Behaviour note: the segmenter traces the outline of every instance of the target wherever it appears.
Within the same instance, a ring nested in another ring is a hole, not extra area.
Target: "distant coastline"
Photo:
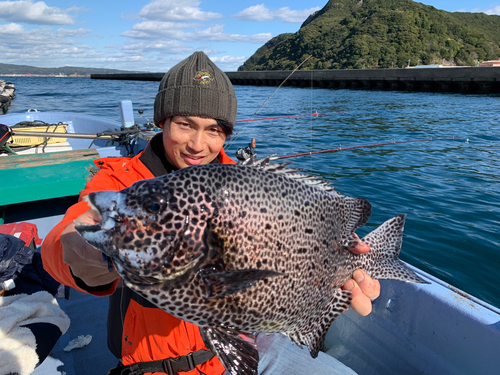
[[[17,65],[0,63],[0,76],[9,77],[31,77],[29,76],[38,77],[90,77],[91,74],[100,73],[140,73],[137,71],[132,71],[113,69],[92,68],[84,67],[76,67],[68,66],[53,68],[47,68],[24,65]]]
[[[0,73],[0,77],[49,77],[70,78],[90,78],[90,74],[80,75],[71,75],[51,74],[33,74],[29,73],[23,74],[4,74]]]

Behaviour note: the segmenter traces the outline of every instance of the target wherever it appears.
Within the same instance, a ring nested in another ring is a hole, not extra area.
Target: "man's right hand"
[[[63,261],[70,266],[73,275],[81,279],[87,285],[92,287],[110,284],[114,281],[119,278],[119,274],[115,271],[109,272],[107,262],[104,261],[102,252],[96,249],[89,244],[76,232],[74,222],[61,233],[60,239],[63,246]],[[75,222],[93,224],[99,223],[102,219],[97,211],[90,209],[75,219]]]

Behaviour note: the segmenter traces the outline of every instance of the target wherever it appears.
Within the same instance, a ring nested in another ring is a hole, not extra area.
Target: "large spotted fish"
[[[181,319],[198,325],[207,344],[232,374],[257,374],[258,353],[253,344],[251,332],[284,333],[296,344],[307,346],[312,356],[316,357],[331,323],[350,306],[351,293],[338,289],[351,277],[354,270],[362,267],[371,277],[418,282],[424,282],[399,259],[405,215],[399,215],[387,221],[362,239],[372,249],[367,255],[353,255],[348,249],[359,241],[353,231],[366,223],[371,213],[371,205],[364,199],[348,197],[335,192],[327,182],[299,173],[283,164],[270,165],[265,161],[249,166],[215,164],[190,167],[158,178],[140,181],[119,192],[106,191],[88,194],[87,202],[102,214],[102,223],[90,226],[77,226],[77,231],[91,244],[109,257],[126,285],[159,307]]]

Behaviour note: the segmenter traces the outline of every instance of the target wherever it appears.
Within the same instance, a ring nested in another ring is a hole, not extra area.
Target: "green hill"
[[[425,64],[466,65],[472,66],[482,61],[496,59],[500,57],[500,16],[492,16],[481,13],[451,13],[409,0],[330,0],[323,9],[310,16],[296,33],[281,34],[272,39],[256,51],[238,70],[293,70],[311,54],[301,69],[389,68],[406,66],[410,59],[410,65]]]

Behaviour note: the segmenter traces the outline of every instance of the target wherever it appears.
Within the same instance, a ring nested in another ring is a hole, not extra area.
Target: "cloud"
[[[71,30],[58,29],[55,33],[49,27],[43,26],[39,28],[31,30],[27,30],[21,25],[16,23],[4,24],[0,29],[0,49],[2,52],[2,62],[7,63],[35,65],[42,63],[42,65],[53,65],[53,63],[69,57],[79,59],[85,59],[94,58],[101,55],[101,53],[94,51],[92,47],[65,38],[67,32],[71,32]],[[74,36],[81,34],[87,33],[87,30],[79,29]]]
[[[75,23],[73,19],[68,13],[77,11],[80,8],[73,7],[65,10],[55,7],[49,7],[45,2],[41,1],[34,3],[30,0],[25,1],[0,1],[0,21],[9,22],[17,22],[41,25],[58,25],[73,24]]]
[[[228,63],[241,65],[243,63],[248,59],[248,57],[242,56],[224,56],[220,57],[211,57],[211,60],[216,63]]]
[[[160,37],[165,37],[170,38],[181,39],[185,34],[181,29],[193,27],[191,25],[183,23],[179,23],[156,21],[145,21],[133,25],[131,30],[126,31],[120,34],[120,36],[127,37],[135,39],[154,39]]]
[[[302,23],[308,16],[322,8],[316,7],[299,11],[292,10],[288,7],[284,7],[276,10],[272,10],[268,8],[263,4],[253,6],[249,7],[238,13],[232,16],[232,18],[243,21],[273,21],[277,20],[289,23]]]
[[[56,36],[59,37],[63,38],[70,37],[88,37],[91,32],[92,34],[92,30],[84,29],[80,28],[75,30],[65,29],[59,28],[56,32]]]
[[[132,29],[122,33],[121,36],[136,39],[155,39],[162,38],[175,39],[187,42],[213,41],[220,42],[233,42],[238,43],[243,42],[248,43],[261,44],[266,42],[273,37],[271,33],[263,33],[251,35],[231,34],[223,32],[223,25],[219,24],[203,28],[191,24],[156,21],[145,21],[133,25]],[[186,32],[182,29],[191,29],[194,28],[193,32]]]
[[[491,15],[500,15],[500,6],[497,6],[493,8],[483,12],[486,14]]]
[[[196,0],[184,0],[181,2],[178,0],[153,0],[142,8],[137,15],[140,18],[149,20],[166,21],[205,21],[222,18],[222,14],[218,13],[201,11],[199,7],[200,1]]]
[[[222,23],[217,25],[211,26],[203,30],[194,31],[193,33],[188,34],[190,40],[194,41],[199,40],[203,41],[204,40],[222,42],[247,43],[258,44],[262,44],[266,42],[272,38],[272,33],[261,33],[252,35],[230,34],[224,32]]]
[[[158,52],[168,54],[188,54],[194,51],[193,50],[192,47],[178,41],[172,40],[166,40],[162,41],[146,41],[135,43],[134,42],[126,44],[122,49],[128,53],[144,55],[153,52]]]

